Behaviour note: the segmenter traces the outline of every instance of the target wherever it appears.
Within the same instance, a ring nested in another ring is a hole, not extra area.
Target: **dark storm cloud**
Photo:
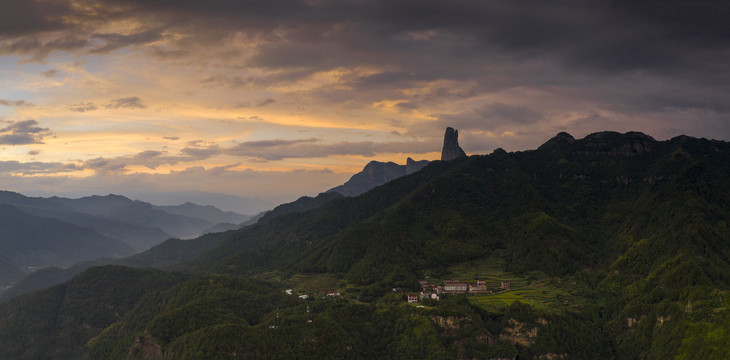
[[[534,2],[530,1],[414,0],[346,1],[337,0],[307,1],[300,0],[248,1],[213,0],[209,1],[181,0],[142,1],[138,0],[112,0],[105,3],[108,10],[97,14],[99,23],[109,19],[136,19],[158,25],[133,34],[89,34],[90,39],[101,40],[105,45],[90,50],[101,52],[157,40],[166,29],[188,32],[194,37],[206,33],[217,36],[240,32],[265,40],[254,62],[260,66],[284,67],[293,66],[340,66],[344,63],[387,61],[381,54],[429,53],[430,57],[451,56],[477,56],[492,52],[496,48],[524,54],[549,53],[562,56],[572,63],[610,68],[652,67],[687,61],[696,54],[682,54],[676,50],[704,50],[726,48],[730,33],[727,23],[729,10],[726,2],[684,0],[670,1],[586,1],[570,0]],[[61,22],[60,18],[89,18],[82,8],[73,8],[62,0],[53,7],[46,2],[17,1],[19,7],[7,7],[0,35],[18,35],[89,26],[69,21]],[[448,48],[438,39],[461,40]],[[354,51],[358,54],[372,54],[364,58],[349,55]],[[454,51],[445,54],[438,50]]]
[[[10,124],[0,130],[0,144],[13,145],[41,144],[44,137],[51,134],[50,129],[39,127],[37,120],[24,120],[26,121],[8,122]]]
[[[396,72],[407,69],[414,78],[433,76],[446,77],[459,73],[458,68],[444,70],[443,59],[468,63],[471,57],[494,61],[505,56],[553,56],[566,66],[611,71],[639,69],[670,71],[678,66],[709,62],[729,56],[714,50],[727,49],[730,34],[728,5],[720,1],[584,1],[570,0],[537,2],[529,1],[438,1],[434,0],[364,1],[325,0],[321,1],[280,0],[266,2],[215,0],[211,1],[175,0],[148,1],[111,0],[95,21],[101,24],[106,19],[137,19],[150,25],[133,34],[90,33],[86,39],[72,39],[69,44],[51,46],[49,50],[90,46],[89,51],[102,53],[132,45],[146,44],[160,39],[164,31],[173,30],[187,35],[182,41],[189,46],[166,51],[188,51],[195,41],[206,42],[239,33],[260,39],[261,43],[249,64],[259,67],[329,69],[344,66],[391,64]],[[85,11],[60,2],[55,6],[29,1],[4,13],[9,23],[0,32],[6,36],[38,33],[53,30],[82,30],[90,25],[71,21],[61,22],[60,18],[89,18]],[[51,43],[16,42],[16,51]]]
[[[545,117],[542,114],[525,106],[500,103],[492,103],[483,105],[479,107],[454,114],[439,114],[434,116],[439,119],[438,126],[442,128],[449,126],[464,130],[480,129],[491,130],[510,125],[529,125],[537,123]]]
[[[11,0],[3,3],[3,10],[0,14],[0,38],[38,33],[40,32],[64,29],[69,26],[63,22],[63,17],[74,13],[68,2],[59,1],[55,2],[41,1]]]
[[[73,33],[61,38],[53,38],[49,40],[30,36],[12,40],[0,44],[0,55],[5,54],[18,54],[28,57],[28,60],[41,61],[45,59],[50,54],[59,51],[75,51],[84,49],[90,42],[86,39],[73,35]]]
[[[0,54],[16,53],[38,60],[55,51],[105,53],[131,46],[146,46],[154,56],[176,62],[181,57],[216,68],[217,74],[206,74],[204,84],[234,88],[291,83],[320,71],[347,69],[369,69],[343,78],[341,85],[349,88],[321,89],[313,95],[325,102],[339,103],[348,98],[364,104],[397,95],[405,106],[436,106],[446,99],[434,93],[431,98],[406,92],[427,82],[446,80],[462,82],[454,87],[469,96],[479,96],[518,87],[560,92],[613,111],[670,112],[680,109],[699,109],[724,114],[730,99],[730,37],[730,5],[727,1],[693,0],[502,1],[494,0],[315,0],[232,1],[228,0],[109,0],[97,7],[72,6],[67,2],[16,1],[18,6],[8,6],[0,17]],[[514,109],[485,109],[500,122],[510,121],[521,125],[540,120],[518,108],[535,106],[515,99]],[[111,33],[101,27],[114,19],[139,24],[131,33]],[[232,38],[244,39],[250,47],[219,46]],[[667,96],[666,88],[681,89],[689,89]],[[121,104],[117,107],[142,107],[140,103]],[[635,79],[631,82],[615,83],[616,78]],[[446,94],[457,94],[457,89],[443,89]],[[478,108],[464,116],[479,116]],[[625,89],[641,85],[640,91]],[[252,76],[251,67],[261,71]],[[82,4],[100,5],[93,0]]]

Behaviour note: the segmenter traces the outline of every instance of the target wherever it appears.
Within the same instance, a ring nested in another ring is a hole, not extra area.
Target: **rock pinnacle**
[[[458,143],[458,132],[459,131],[447,126],[444,138],[444,143],[442,151],[441,161],[447,161],[458,158],[467,156],[465,152],[461,148]]]

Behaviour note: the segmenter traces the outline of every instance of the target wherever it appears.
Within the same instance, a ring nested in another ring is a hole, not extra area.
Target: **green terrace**
[[[467,282],[473,282],[477,280],[486,280],[488,292],[479,294],[468,294],[469,301],[487,310],[496,311],[507,307],[516,301],[531,305],[533,308],[551,312],[562,312],[569,309],[574,309],[582,307],[583,302],[572,287],[578,284],[569,280],[551,277],[539,271],[532,271],[521,274],[515,274],[503,270],[504,260],[497,258],[485,258],[457,264],[448,268],[445,277]],[[509,289],[502,289],[501,282],[509,282]]]

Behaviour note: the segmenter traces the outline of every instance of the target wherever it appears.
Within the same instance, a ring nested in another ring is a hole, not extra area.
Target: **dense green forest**
[[[315,209],[281,215],[237,231],[185,241],[170,241],[135,257],[129,266],[164,266],[168,271],[112,266],[90,268],[64,284],[11,299],[0,305],[0,359],[84,358],[99,359],[381,358],[488,359],[721,359],[730,356],[727,339],[730,334],[730,228],[730,143],[684,137],[659,142],[643,134],[602,132],[579,140],[563,132],[535,150],[509,153],[497,148],[492,154],[431,163],[422,170],[390,182],[357,197],[336,198]],[[420,291],[420,278],[436,284],[451,277],[464,281],[486,280],[490,291],[484,294],[452,294],[408,304],[406,294]],[[503,290],[499,284],[507,279],[514,287]],[[339,296],[325,295],[338,290]]]

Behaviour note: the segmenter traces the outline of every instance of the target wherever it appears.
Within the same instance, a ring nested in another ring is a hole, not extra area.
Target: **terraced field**
[[[492,293],[480,294],[468,294],[470,301],[488,310],[495,310],[509,306],[516,300],[530,305],[536,308],[554,312],[559,312],[577,305],[578,301],[565,289],[566,285],[560,283],[559,279],[554,279],[540,272],[532,272],[519,276],[502,270],[502,259],[487,259],[467,262],[455,265],[449,268],[446,278],[453,278],[461,281],[474,282],[478,280],[486,280],[487,287]],[[502,281],[508,281],[511,289],[507,290],[501,288]]]
[[[295,274],[288,281],[293,289],[298,292],[313,294],[318,294],[338,290],[342,285],[335,275],[327,273],[328,274]]]

